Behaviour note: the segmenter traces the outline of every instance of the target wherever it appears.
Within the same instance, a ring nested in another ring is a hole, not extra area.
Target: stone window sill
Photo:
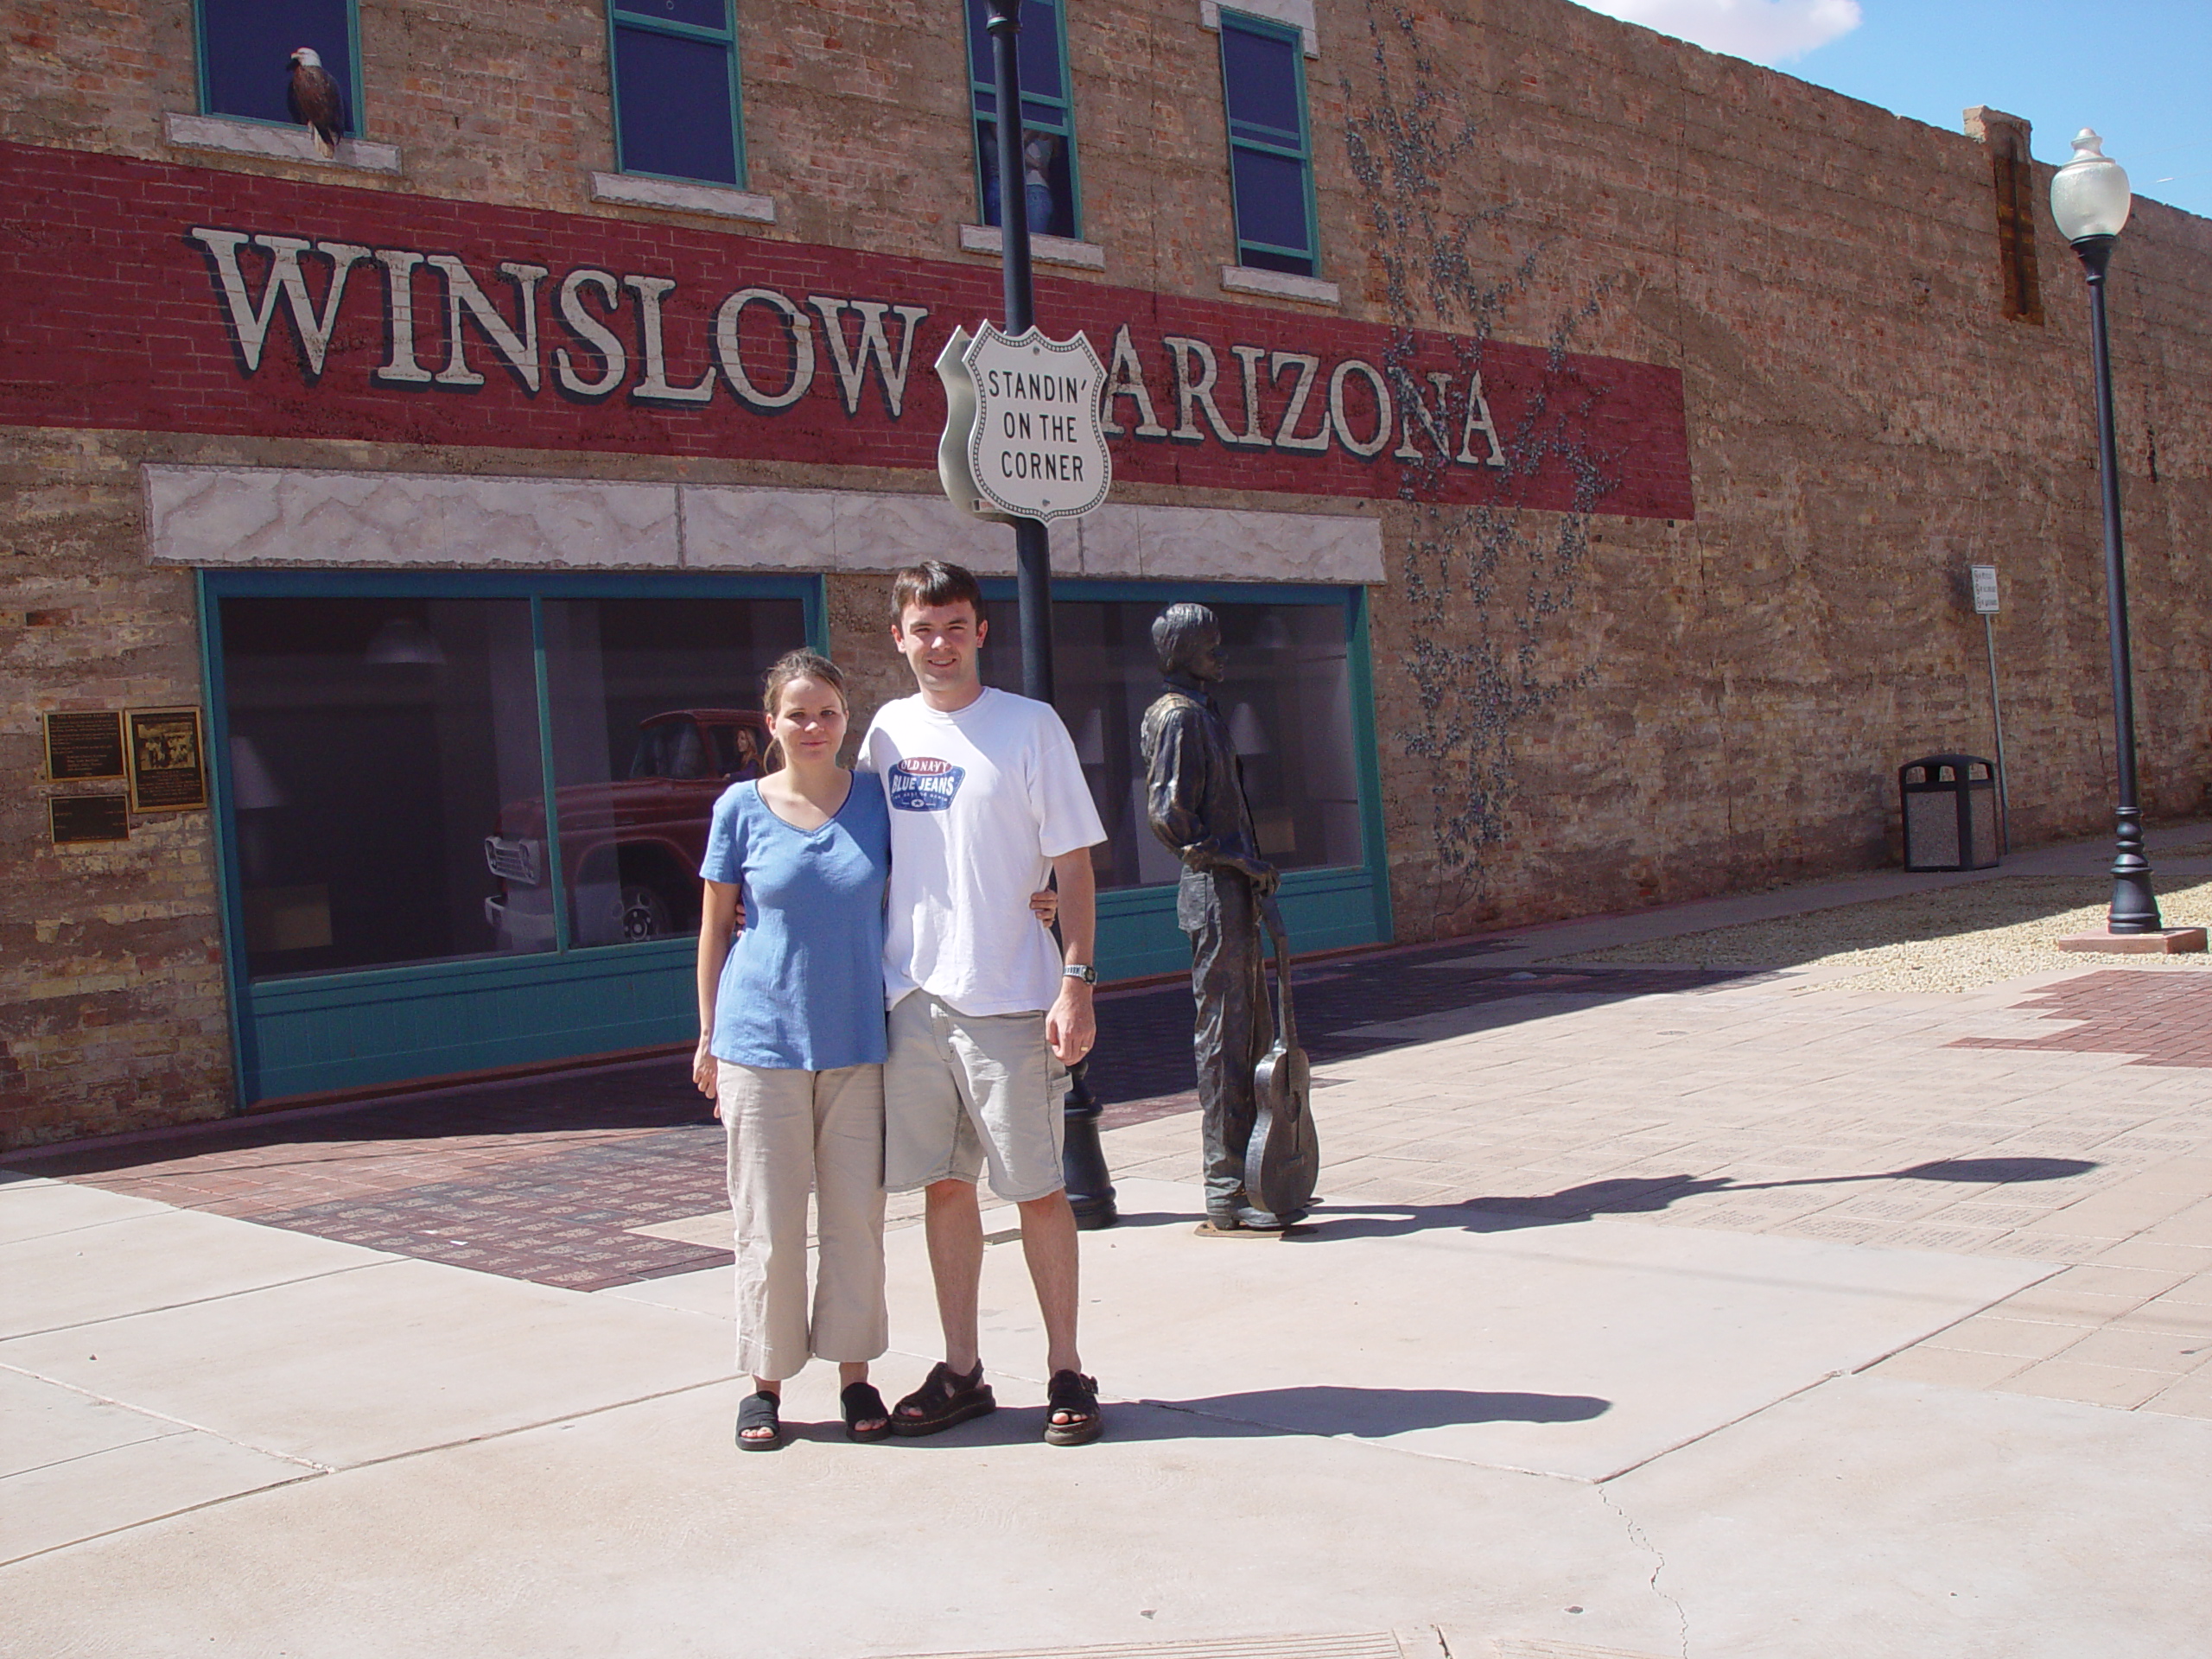
[[[166,112],[162,120],[165,142],[176,148],[208,150],[373,173],[397,174],[402,171],[401,152],[397,146],[351,138],[340,139],[334,159],[320,156],[307,130],[221,117]]]
[[[628,175],[594,172],[589,175],[593,200],[631,206],[673,209],[765,224],[774,224],[778,213],[772,197],[723,186],[690,184]]]
[[[1106,252],[1103,245],[1070,238],[1033,233],[1029,240],[1033,262],[1103,270]],[[1001,257],[1003,243],[1001,227],[963,224],[959,228],[960,245],[963,251]]]
[[[1224,290],[1284,298],[1332,308],[1341,306],[1340,289],[1335,283],[1259,268],[1229,265],[1221,268],[1221,286]]]

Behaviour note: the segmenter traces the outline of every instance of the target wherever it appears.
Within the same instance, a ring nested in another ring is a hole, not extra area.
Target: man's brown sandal
[[[1097,1401],[1097,1386],[1094,1378],[1065,1369],[1053,1374],[1048,1385],[1047,1421],[1043,1437],[1046,1443],[1056,1446],[1078,1446],[1096,1440],[1103,1431],[1103,1418]],[[1071,1420],[1061,1423],[1052,1420],[1063,1414]]]
[[[921,1387],[900,1400],[891,1419],[891,1432],[905,1438],[932,1434],[995,1410],[995,1400],[990,1386],[983,1382],[981,1363],[964,1377],[941,1361],[933,1366]]]

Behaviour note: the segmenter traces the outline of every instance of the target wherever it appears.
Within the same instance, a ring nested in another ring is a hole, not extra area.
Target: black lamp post
[[[1034,316],[1018,55],[1020,0],[989,0],[996,107],[995,124],[1006,334],[1017,336],[1033,326]],[[1050,704],[1054,699],[1049,535],[1043,520],[1022,517],[1014,519],[1023,695]],[[1117,1220],[1115,1193],[1097,1131],[1101,1110],[1087,1087],[1088,1057],[1073,1066],[1065,1108],[1064,1178],[1079,1228],[1092,1230],[1110,1226]]]
[[[2125,169],[2101,153],[2101,137],[2086,128],[2074,140],[2075,156],[2055,174],[2051,191],[2052,215],[2085,268],[2090,298],[2114,722],[2118,802],[2115,855],[2111,867],[2114,882],[2107,931],[2116,935],[2158,933],[2162,922],[2145,852],[2139,795],[2130,645],[2105,290],[2109,260],[2133,202]]]

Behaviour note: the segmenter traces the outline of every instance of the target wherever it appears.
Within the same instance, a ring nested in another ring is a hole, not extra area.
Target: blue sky
[[[2037,158],[2059,163],[2070,156],[2072,134],[2088,124],[2106,137],[2105,151],[2126,167],[2135,193],[2212,218],[2212,0],[1581,0],[1592,9],[1779,68],[1794,76],[1956,132],[1963,108],[1982,104],[2029,118]]]

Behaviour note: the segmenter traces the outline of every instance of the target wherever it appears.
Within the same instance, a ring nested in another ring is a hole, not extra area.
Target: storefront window
[[[578,945],[611,944],[696,932],[700,868],[713,803],[731,782],[760,776],[767,729],[759,709],[760,681],[776,658],[806,643],[799,601],[584,599],[545,601],[543,611],[562,861],[569,898],[570,939]],[[542,809],[534,800],[518,806],[499,833],[512,839],[543,836]],[[540,931],[550,932],[550,912],[539,909]]]
[[[1338,605],[1208,602],[1222,621],[1228,673],[1215,694],[1237,748],[1262,853],[1285,870],[1357,865],[1363,860],[1358,774],[1353,744],[1351,663],[1344,610]],[[1142,715],[1161,688],[1149,632],[1165,602],[1057,599],[1054,605],[1057,697],[1110,839],[1093,855],[1101,888],[1162,885],[1177,880],[1180,865],[1146,823],[1140,732]],[[1018,619],[1012,600],[988,601],[989,639],[981,657],[987,682],[1014,690],[1021,683]]]
[[[248,970],[256,978],[374,967],[503,950],[543,949],[547,943],[500,934],[486,912],[500,884],[485,862],[484,842],[505,802],[543,792],[530,611],[527,600],[268,598],[225,598],[221,613],[232,804]]]
[[[697,928],[699,862],[714,800],[732,780],[759,776],[765,735],[758,690],[767,664],[808,637],[799,599],[658,599],[223,597],[220,620],[236,861],[248,976],[252,980],[679,937]],[[549,825],[540,730],[551,731],[556,807]]]

